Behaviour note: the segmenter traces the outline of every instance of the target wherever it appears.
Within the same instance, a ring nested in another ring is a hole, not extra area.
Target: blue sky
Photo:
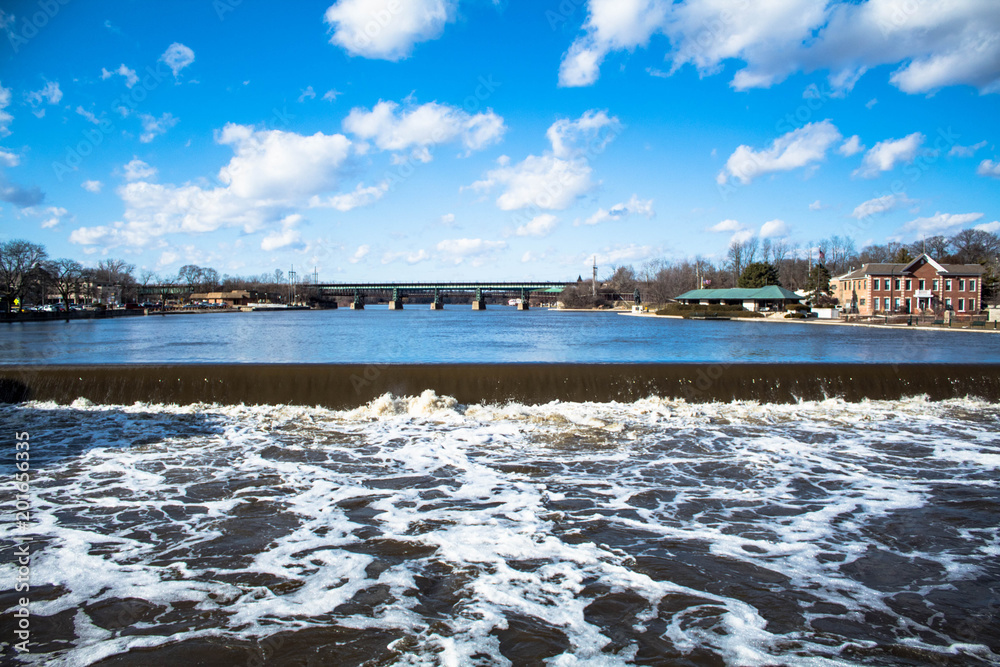
[[[980,228],[1000,232],[1000,5],[994,0],[825,2],[821,1],[665,0],[353,0],[283,3],[243,0],[125,2],[7,1],[0,19],[7,35],[0,47],[0,239],[26,238],[45,245],[52,257],[72,257],[89,264],[111,255],[166,276],[190,262],[231,274],[316,270],[323,281],[449,279],[564,279],[587,273],[593,255],[603,267],[688,256],[721,257],[732,239],[756,234],[802,247],[831,235],[851,236],[858,246]]]

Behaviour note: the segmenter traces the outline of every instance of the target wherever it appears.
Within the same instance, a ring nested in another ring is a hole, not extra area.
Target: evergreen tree
[[[770,285],[780,285],[778,271],[776,267],[770,263],[760,262],[756,262],[747,265],[740,275],[737,285],[740,288],[761,288]]]
[[[829,271],[823,263],[818,263],[812,269],[809,274],[806,284],[806,289],[808,293],[807,300],[814,305],[819,305],[821,301],[830,299],[830,282],[831,276]]]

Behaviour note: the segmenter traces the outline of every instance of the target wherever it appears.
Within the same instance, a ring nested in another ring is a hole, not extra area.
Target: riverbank
[[[1000,334],[1000,322],[989,322],[980,327],[972,327],[967,324],[957,323],[953,326],[917,324],[911,325],[905,324],[890,324],[874,322],[848,322],[840,320],[829,320],[813,318],[805,318],[764,317],[760,318],[738,318],[742,322],[751,322],[819,325],[855,327],[882,329],[924,331],[959,331]],[[620,315],[635,317],[642,317],[666,319],[686,319],[682,316],[674,315],[661,315],[651,312],[636,313],[632,312],[619,312]]]

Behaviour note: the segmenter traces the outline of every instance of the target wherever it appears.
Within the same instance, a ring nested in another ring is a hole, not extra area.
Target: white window
[[[896,278],[898,279],[895,279],[894,284],[895,290],[899,290],[900,288],[900,279]]]
[[[925,281],[924,279],[920,279],[918,283],[919,286],[918,289],[923,290],[925,289]]]
[[[879,310],[879,304],[880,300],[879,297],[874,297],[873,300],[873,310],[875,311]]]
[[[960,298],[958,300],[958,311],[960,312],[964,312],[964,299]]]
[[[951,310],[952,308],[952,299],[950,298],[946,298],[945,301],[945,306],[946,310]]]
[[[906,300],[906,311],[907,313],[912,312],[911,302],[911,298],[907,297]]]
[[[932,289],[937,292],[939,285],[939,281],[937,280],[933,280],[932,283]]]
[[[952,281],[951,279],[947,279],[946,281],[945,279],[945,290],[947,291],[951,291],[953,287],[952,286]]]
[[[965,291],[965,280],[960,278],[958,282],[959,286],[959,291]]]
[[[909,291],[910,290],[912,289],[912,283],[911,279],[907,279],[905,282],[905,289]]]
[[[974,279],[970,279],[969,282],[969,290],[972,291],[976,291],[976,280]]]
[[[895,300],[894,307],[894,311],[898,311],[900,309],[901,301],[899,297],[896,297]]]
[[[975,299],[969,299],[968,301],[969,311],[971,312],[975,312]]]

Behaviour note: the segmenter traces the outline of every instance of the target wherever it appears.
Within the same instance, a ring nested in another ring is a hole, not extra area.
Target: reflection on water
[[[1000,362],[1000,336],[981,332],[892,330],[807,323],[744,321],[694,321],[624,316],[612,313],[559,313],[538,309],[522,312],[500,305],[479,313],[457,305],[435,312],[416,305],[399,312],[373,306],[361,311],[301,311],[285,313],[227,313],[11,324],[0,326],[0,363],[110,363],[301,362],[305,363],[588,362],[754,361],[763,362],[823,361],[840,362]]]

